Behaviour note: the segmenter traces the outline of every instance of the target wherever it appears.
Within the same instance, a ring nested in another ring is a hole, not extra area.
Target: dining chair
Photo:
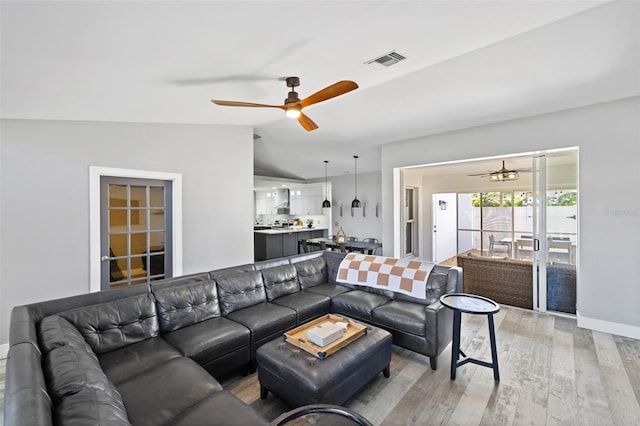
[[[370,243],[379,243],[379,240],[376,238],[365,238],[361,241],[365,242]],[[376,249],[369,250],[368,253],[369,255],[377,254],[378,248],[374,248]]]

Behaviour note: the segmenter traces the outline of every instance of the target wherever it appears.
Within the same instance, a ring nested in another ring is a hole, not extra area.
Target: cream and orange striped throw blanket
[[[429,274],[434,265],[433,263],[356,253],[348,253],[341,262],[337,275],[337,282],[367,286],[402,293],[417,298],[426,299],[426,285]]]

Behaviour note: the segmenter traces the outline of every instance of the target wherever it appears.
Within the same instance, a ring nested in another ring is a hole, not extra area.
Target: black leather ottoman
[[[256,355],[258,367],[258,376],[261,387],[261,398],[265,399],[269,391],[293,407],[314,404],[331,404],[340,405],[345,402],[379,373],[383,371],[384,377],[389,377],[389,368],[391,357],[392,338],[390,333],[375,326],[367,325],[367,333],[342,349],[322,360],[279,338],[269,342],[258,348]]]

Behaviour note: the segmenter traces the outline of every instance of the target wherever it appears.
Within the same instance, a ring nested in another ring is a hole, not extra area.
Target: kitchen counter
[[[317,238],[326,237],[328,232],[328,228],[318,227],[311,228],[305,227],[291,227],[289,228],[282,228],[258,230],[254,230],[254,255],[255,261],[259,261],[276,258],[294,255],[300,253],[300,241],[312,238]]]
[[[254,230],[255,233],[259,233],[269,235],[288,233],[300,232],[313,231],[324,231],[329,228],[323,227],[314,227],[310,228],[306,227],[300,227],[280,228],[272,229],[258,230]]]

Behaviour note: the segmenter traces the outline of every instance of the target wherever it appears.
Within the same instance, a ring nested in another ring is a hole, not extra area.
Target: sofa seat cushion
[[[322,284],[306,287],[304,291],[324,295],[333,298],[341,294],[351,291],[352,289],[348,287],[339,284],[329,283],[324,283]]]
[[[127,412],[122,400],[115,400],[111,394],[100,389],[86,387],[77,392],[66,397],[55,407],[54,414],[54,423],[60,425],[78,426],[85,425],[105,425],[114,426],[119,425],[126,426],[131,424],[128,419]]]
[[[271,424],[254,409],[240,400],[228,391],[222,391],[213,393],[172,420],[171,425],[176,426],[210,425],[217,424],[221,425],[254,426],[268,425]],[[212,419],[213,414],[216,420]]]
[[[264,338],[279,332],[284,332],[296,326],[296,312],[289,308],[271,303],[261,303],[250,307],[235,311],[226,316],[230,319],[246,326],[251,331],[251,340],[252,344]]]
[[[222,317],[207,320],[179,330],[161,336],[173,346],[180,350],[184,355],[189,357],[201,365],[204,365],[211,361],[234,351],[240,348],[246,348],[248,355],[250,340],[250,332],[248,328],[236,322],[230,320]]]
[[[136,376],[122,383],[118,386],[126,406],[131,423],[138,426],[153,425],[173,425],[173,419],[212,394],[222,390],[221,385],[194,361],[186,357],[178,357]],[[213,424],[217,413],[210,413],[210,420]]]
[[[174,358],[182,357],[180,351],[172,346],[161,337],[157,337],[142,341],[132,345],[100,355],[99,360],[103,370],[109,379],[116,385],[117,385],[137,375],[164,363]]]
[[[355,290],[338,295],[332,299],[332,304],[331,311],[337,313],[368,321],[373,320],[372,313],[374,309],[387,303],[391,300],[387,297],[379,294],[360,290]]]
[[[426,330],[426,306],[412,302],[400,301],[395,300],[378,307],[373,312],[373,321],[388,328],[421,336],[425,336]]]
[[[305,322],[330,312],[331,301],[330,297],[319,294],[308,292],[299,292],[290,295],[284,296],[274,300],[272,303],[287,307],[296,311],[297,317],[297,324],[301,324]]]

